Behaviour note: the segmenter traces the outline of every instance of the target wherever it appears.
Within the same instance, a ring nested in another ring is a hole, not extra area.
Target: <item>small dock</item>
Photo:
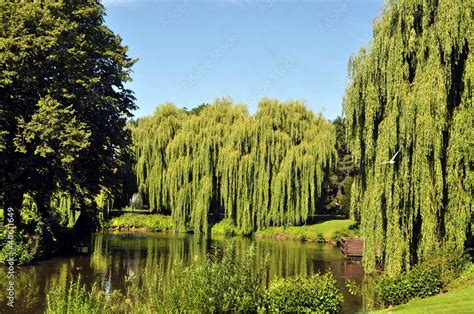
[[[361,257],[363,256],[364,246],[364,238],[362,237],[346,237],[341,239],[340,250],[342,254],[346,257]]]

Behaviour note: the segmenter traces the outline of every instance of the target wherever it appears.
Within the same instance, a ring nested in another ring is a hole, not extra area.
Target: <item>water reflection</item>
[[[107,292],[125,288],[125,277],[131,278],[148,267],[158,268],[164,274],[169,273],[175,260],[181,260],[188,264],[192,258],[202,258],[207,254],[220,254],[230,238],[216,237],[211,238],[186,234],[163,233],[143,234],[124,234],[97,233],[92,239],[92,255],[66,258],[58,258],[19,268],[15,280],[16,304],[16,313],[42,313],[46,303],[45,292],[54,284],[66,285],[68,281],[80,275],[88,285],[98,280]],[[242,254],[255,242],[257,259],[269,258],[269,267],[264,279],[267,284],[275,276],[311,275],[317,272],[332,271],[344,296],[343,313],[352,313],[362,308],[361,298],[350,295],[344,285],[346,279],[352,279],[360,284],[364,276],[360,262],[345,260],[336,247],[329,245],[291,241],[282,241],[267,239],[235,238],[235,244],[238,252]],[[0,275],[0,312],[5,312],[9,309],[6,305],[6,290],[8,282],[4,271]]]

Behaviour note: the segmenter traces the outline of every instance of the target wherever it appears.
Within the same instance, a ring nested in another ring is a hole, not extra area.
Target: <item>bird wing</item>
[[[394,161],[394,160],[399,153],[400,151],[399,149],[394,155],[390,161]]]

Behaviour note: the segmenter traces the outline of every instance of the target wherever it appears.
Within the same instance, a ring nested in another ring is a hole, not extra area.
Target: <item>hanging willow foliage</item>
[[[281,103],[275,100],[264,99],[260,103],[258,112],[253,116],[249,115],[245,106],[232,104],[229,99],[219,99],[214,104],[203,107],[197,114],[178,109],[170,104],[159,107],[154,116],[140,120],[132,127],[137,161],[136,176],[139,192],[152,211],[171,211],[175,227],[182,231],[192,227],[195,232],[204,233],[208,231],[210,217],[228,217],[246,233],[271,225],[296,225],[304,223],[310,215],[314,214],[320,198],[323,185],[336,158],[335,143],[335,130],[332,124],[319,115],[315,115],[299,102]]]
[[[374,23],[373,41],[368,49],[364,49],[350,61],[349,74],[351,81],[347,89],[344,101],[344,109],[347,121],[347,130],[352,150],[361,170],[361,174],[354,184],[352,198],[353,216],[359,217],[366,242],[364,256],[365,268],[370,271],[374,270],[376,259],[380,260],[389,273],[396,273],[426,259],[440,250],[462,252],[467,234],[471,233],[470,222],[472,212],[474,137],[472,125],[474,121],[473,98],[474,60],[473,53],[473,2],[462,0],[428,1],[414,0],[392,0],[387,3],[381,18]],[[397,151],[401,151],[392,164],[381,164],[391,159]]]

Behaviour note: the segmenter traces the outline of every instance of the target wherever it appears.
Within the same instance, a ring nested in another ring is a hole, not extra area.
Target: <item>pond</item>
[[[93,235],[91,255],[86,256],[60,257],[17,268],[15,280],[15,290],[16,294],[15,307],[17,313],[42,313],[46,305],[46,291],[54,284],[63,284],[80,275],[87,284],[98,280],[105,288],[106,292],[124,288],[124,277],[139,273],[146,266],[155,265],[163,272],[169,272],[175,260],[189,261],[196,256],[200,257],[222,250],[231,239],[224,237],[206,237],[189,234],[161,233],[98,233]],[[243,253],[254,243],[256,248],[257,258],[262,259],[269,255],[269,269],[265,277],[267,281],[277,275],[284,277],[300,274],[309,275],[318,272],[332,271],[344,296],[342,313],[354,313],[362,308],[362,298],[349,294],[344,285],[347,278],[361,284],[364,276],[361,261],[346,260],[336,247],[329,244],[313,243],[287,240],[240,238],[233,238],[238,252]],[[6,297],[7,280],[3,271],[0,282],[0,313],[7,312]]]

